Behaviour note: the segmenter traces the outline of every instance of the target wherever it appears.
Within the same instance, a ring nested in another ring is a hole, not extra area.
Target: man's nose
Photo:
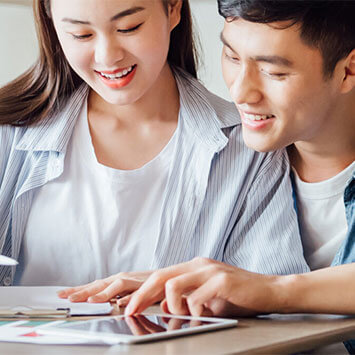
[[[230,88],[230,92],[233,102],[238,105],[247,104],[255,104],[261,101],[263,95],[261,89],[260,84],[253,73],[247,69],[240,71],[234,81]]]

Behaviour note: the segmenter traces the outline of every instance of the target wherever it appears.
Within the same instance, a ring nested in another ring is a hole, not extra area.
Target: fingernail
[[[88,302],[94,302],[92,303],[100,302],[100,297],[98,296],[91,296],[88,298]]]
[[[128,305],[125,310],[125,313],[124,311],[125,316],[130,316],[132,312],[131,313],[131,308],[133,308]]]

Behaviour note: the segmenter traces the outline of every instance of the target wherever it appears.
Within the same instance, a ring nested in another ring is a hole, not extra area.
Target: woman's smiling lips
[[[137,65],[134,65],[123,69],[119,69],[112,71],[96,71],[95,69],[95,72],[100,78],[105,85],[113,89],[118,89],[127,86],[133,79],[135,75],[136,71]]]
[[[275,120],[275,116],[271,114],[265,114],[246,112],[239,110],[239,111],[241,115],[242,123],[248,128],[254,130],[258,130],[263,128]]]

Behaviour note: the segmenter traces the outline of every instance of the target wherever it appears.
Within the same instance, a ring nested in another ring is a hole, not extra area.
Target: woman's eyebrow
[[[135,6],[137,7],[133,7],[126,10],[121,11],[112,17],[110,18],[110,22],[115,21],[124,17],[129,16],[142,11],[146,9],[145,8],[140,6]],[[88,21],[86,21],[75,19],[65,17],[65,18],[62,19],[62,22],[67,22],[73,24],[91,25],[92,24]]]
[[[141,6],[137,6],[126,10],[122,11],[115,15],[109,20],[112,21],[116,21],[116,20],[136,13],[145,10],[145,8]]]

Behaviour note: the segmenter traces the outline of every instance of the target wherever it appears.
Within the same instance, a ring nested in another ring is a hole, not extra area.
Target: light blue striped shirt
[[[154,253],[151,257],[151,268],[154,269],[189,260],[196,256],[208,257],[241,267],[255,272],[280,274],[297,273],[309,271],[304,257],[295,214],[289,177],[289,166],[286,152],[258,153],[246,147],[243,143],[240,120],[234,105],[210,93],[196,80],[181,72],[175,72],[180,95],[180,114],[179,121],[185,127],[177,137],[177,148],[173,158],[164,201],[159,233]],[[66,150],[88,89],[84,84],[72,96],[61,111],[36,126],[24,127],[0,126],[0,253],[18,259],[21,243],[34,194],[45,184],[62,175]],[[15,267],[0,267],[0,284],[11,285],[15,274]]]

